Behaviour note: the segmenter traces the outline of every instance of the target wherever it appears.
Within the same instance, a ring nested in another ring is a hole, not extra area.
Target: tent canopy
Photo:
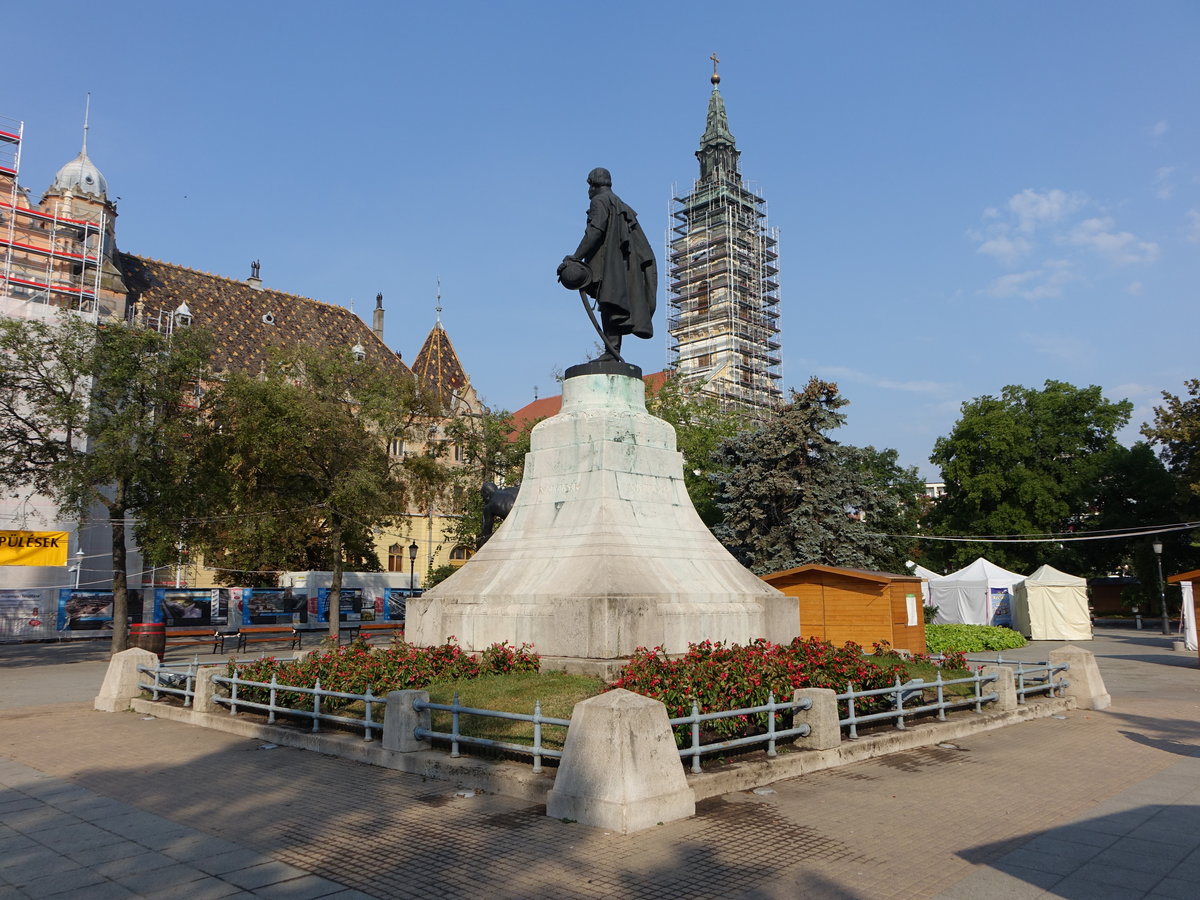
[[[1087,602],[1086,580],[1060,571],[1048,565],[1044,565],[1015,587],[1013,602],[1013,628],[1034,640],[1091,640],[1093,636]]]
[[[935,580],[931,579],[929,585],[930,605],[937,607],[938,611],[933,621],[937,624],[973,624],[978,625],[1007,624],[1008,609],[993,605],[993,591],[1001,593],[1010,592],[1015,584],[1023,580],[1023,576],[1004,569],[981,557],[964,568]]]

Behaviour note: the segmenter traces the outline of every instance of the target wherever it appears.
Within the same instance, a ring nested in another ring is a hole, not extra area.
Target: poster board
[[[42,614],[42,589],[12,589],[0,590],[0,639],[15,638],[31,638],[40,636],[44,625]]]
[[[176,588],[160,588],[155,589],[154,600],[154,621],[162,622],[168,627],[213,626],[227,625],[229,620],[229,590],[220,588],[202,589]]]

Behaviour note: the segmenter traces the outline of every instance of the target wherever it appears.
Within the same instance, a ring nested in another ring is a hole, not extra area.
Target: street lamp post
[[[75,574],[75,589],[78,590],[80,586],[81,572],[84,559],[84,553],[82,549],[77,549],[75,556],[75,564],[72,568]]]
[[[1170,633],[1168,621],[1162,565],[1162,558],[1163,544],[1161,540],[1155,540],[1152,545],[1157,561],[1158,579],[1160,598],[1161,620],[1162,633],[1166,635]]]
[[[408,553],[410,561],[410,595],[415,588],[415,560],[417,556],[419,548],[415,541],[408,546]]]

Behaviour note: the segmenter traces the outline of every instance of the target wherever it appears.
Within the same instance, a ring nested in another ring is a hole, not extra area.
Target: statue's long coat
[[[583,290],[598,301],[605,332],[612,334],[632,334],[641,338],[653,337],[652,319],[656,306],[657,270],[653,250],[638,222],[635,211],[608,188],[601,188],[591,199],[584,236],[574,256],[587,262],[595,280]]]

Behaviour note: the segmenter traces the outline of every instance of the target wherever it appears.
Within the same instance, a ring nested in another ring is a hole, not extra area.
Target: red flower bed
[[[766,704],[772,691],[777,702],[789,701],[795,688],[818,687],[844,692],[851,683],[856,691],[892,686],[898,673],[904,677],[904,667],[898,663],[882,664],[865,657],[861,647],[851,641],[841,648],[816,639],[796,639],[784,646],[759,639],[748,645],[705,642],[690,645],[685,656],[670,659],[661,647],[638,649],[610,688],[622,688],[663,701],[671,718],[689,715],[694,700],[702,713],[730,710]],[[767,713],[751,716],[742,716],[710,721],[707,730],[727,738],[754,732],[766,726]],[[889,697],[873,704],[860,700],[858,711],[867,713],[869,706],[889,707]]]
[[[382,697],[391,691],[423,688],[435,680],[477,677],[481,675],[514,672],[537,672],[540,667],[540,657],[527,643],[514,648],[506,643],[494,644],[475,657],[463,651],[452,638],[445,644],[424,649],[398,640],[387,646],[372,648],[359,638],[344,646],[317,650],[297,661],[281,661],[270,657],[239,665],[229,661],[227,672],[247,680],[270,683],[273,674],[280,685],[314,688],[318,679],[323,690],[362,694],[369,688],[375,696]],[[278,704],[300,709],[312,709],[312,696],[281,691],[277,698]],[[269,693],[263,688],[239,688],[239,698],[265,703]],[[324,699],[321,707],[331,711],[350,702]]]

